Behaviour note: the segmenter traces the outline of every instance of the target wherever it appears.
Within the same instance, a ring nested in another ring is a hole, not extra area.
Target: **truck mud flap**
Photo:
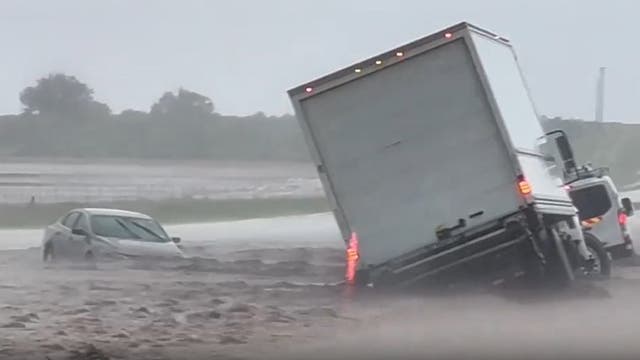
[[[479,237],[439,252],[434,251],[430,254],[425,254],[425,257],[420,260],[404,266],[393,269],[385,274],[384,286],[389,286],[392,282],[396,286],[409,286],[425,280],[430,277],[462,267],[470,262],[511,250],[528,238],[525,233],[517,236],[503,228],[499,229]]]

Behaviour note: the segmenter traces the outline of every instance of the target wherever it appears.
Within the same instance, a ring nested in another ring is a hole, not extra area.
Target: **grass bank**
[[[123,209],[141,212],[152,216],[164,224],[174,224],[194,222],[209,222],[235,220],[315,213],[328,211],[328,206],[325,198],[301,198],[297,199],[244,199],[222,200],[193,200],[189,199],[179,200],[149,200],[97,203],[66,203],[23,205],[0,205],[0,228],[37,228],[42,227],[54,221],[70,209],[82,207],[103,207]]]

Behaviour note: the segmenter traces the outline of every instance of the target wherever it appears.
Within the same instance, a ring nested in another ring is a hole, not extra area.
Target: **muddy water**
[[[114,357],[142,359],[164,357],[168,351],[199,345],[214,348],[230,348],[252,344],[266,344],[303,333],[304,329],[323,323],[328,324],[336,320],[334,305],[338,292],[335,286],[325,284],[326,280],[339,281],[342,268],[342,252],[334,248],[290,248],[227,252],[223,258],[196,258],[187,260],[160,262],[123,261],[99,263],[97,270],[79,264],[61,263],[45,266],[41,264],[38,249],[0,252],[0,358],[24,358],[32,355],[36,358],[64,358],[86,350],[90,344]],[[202,252],[202,247],[185,249],[193,255]]]
[[[539,293],[494,288],[452,289],[426,294],[381,295],[373,293],[347,294],[333,283],[341,280],[343,268],[343,249],[328,214],[308,217],[279,219],[272,221],[177,226],[170,231],[192,240],[184,242],[185,250],[196,258],[177,261],[153,262],[127,261],[100,263],[96,270],[72,262],[43,266],[38,248],[0,251],[0,359],[241,359],[308,359],[471,358],[475,359],[548,358],[640,358],[640,343],[637,338],[640,315],[640,266],[618,266],[611,281],[581,284],[563,293]],[[19,243],[24,233],[6,233]]]

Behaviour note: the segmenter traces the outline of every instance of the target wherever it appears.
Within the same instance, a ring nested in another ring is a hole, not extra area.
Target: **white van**
[[[614,259],[632,256],[634,252],[632,239],[627,227],[627,217],[633,215],[633,206],[629,198],[622,198],[608,172],[606,168],[593,169],[587,165],[578,170],[576,176],[566,184],[569,195],[578,210],[578,214],[586,234],[596,237],[604,246]]]

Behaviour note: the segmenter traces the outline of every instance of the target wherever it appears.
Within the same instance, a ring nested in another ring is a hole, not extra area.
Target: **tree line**
[[[19,95],[24,110],[20,114],[0,116],[0,156],[116,158],[199,159],[267,161],[307,161],[309,157],[302,133],[294,117],[290,115],[275,117],[259,113],[249,116],[227,116],[217,113],[211,98],[186,89],[165,92],[147,111],[127,110],[115,115],[107,105],[96,100],[90,87],[72,76],[61,74],[52,74],[38,80],[34,86],[27,87]],[[578,120],[542,117],[541,122],[548,130],[561,128],[568,132],[580,163],[592,162],[594,166],[606,166],[611,168],[612,174],[619,184],[629,184],[639,180],[640,161],[636,151],[640,137],[640,124],[597,123]]]
[[[73,76],[57,73],[38,79],[35,85],[25,88],[19,96],[23,109],[21,114],[0,116],[0,156],[56,157],[192,159],[235,160],[307,161],[308,154],[301,131],[292,115],[270,116],[260,113],[249,116],[227,116],[217,113],[211,99],[204,95],[185,89],[165,92],[147,111],[127,110],[115,115],[108,105],[95,100],[93,89]]]

